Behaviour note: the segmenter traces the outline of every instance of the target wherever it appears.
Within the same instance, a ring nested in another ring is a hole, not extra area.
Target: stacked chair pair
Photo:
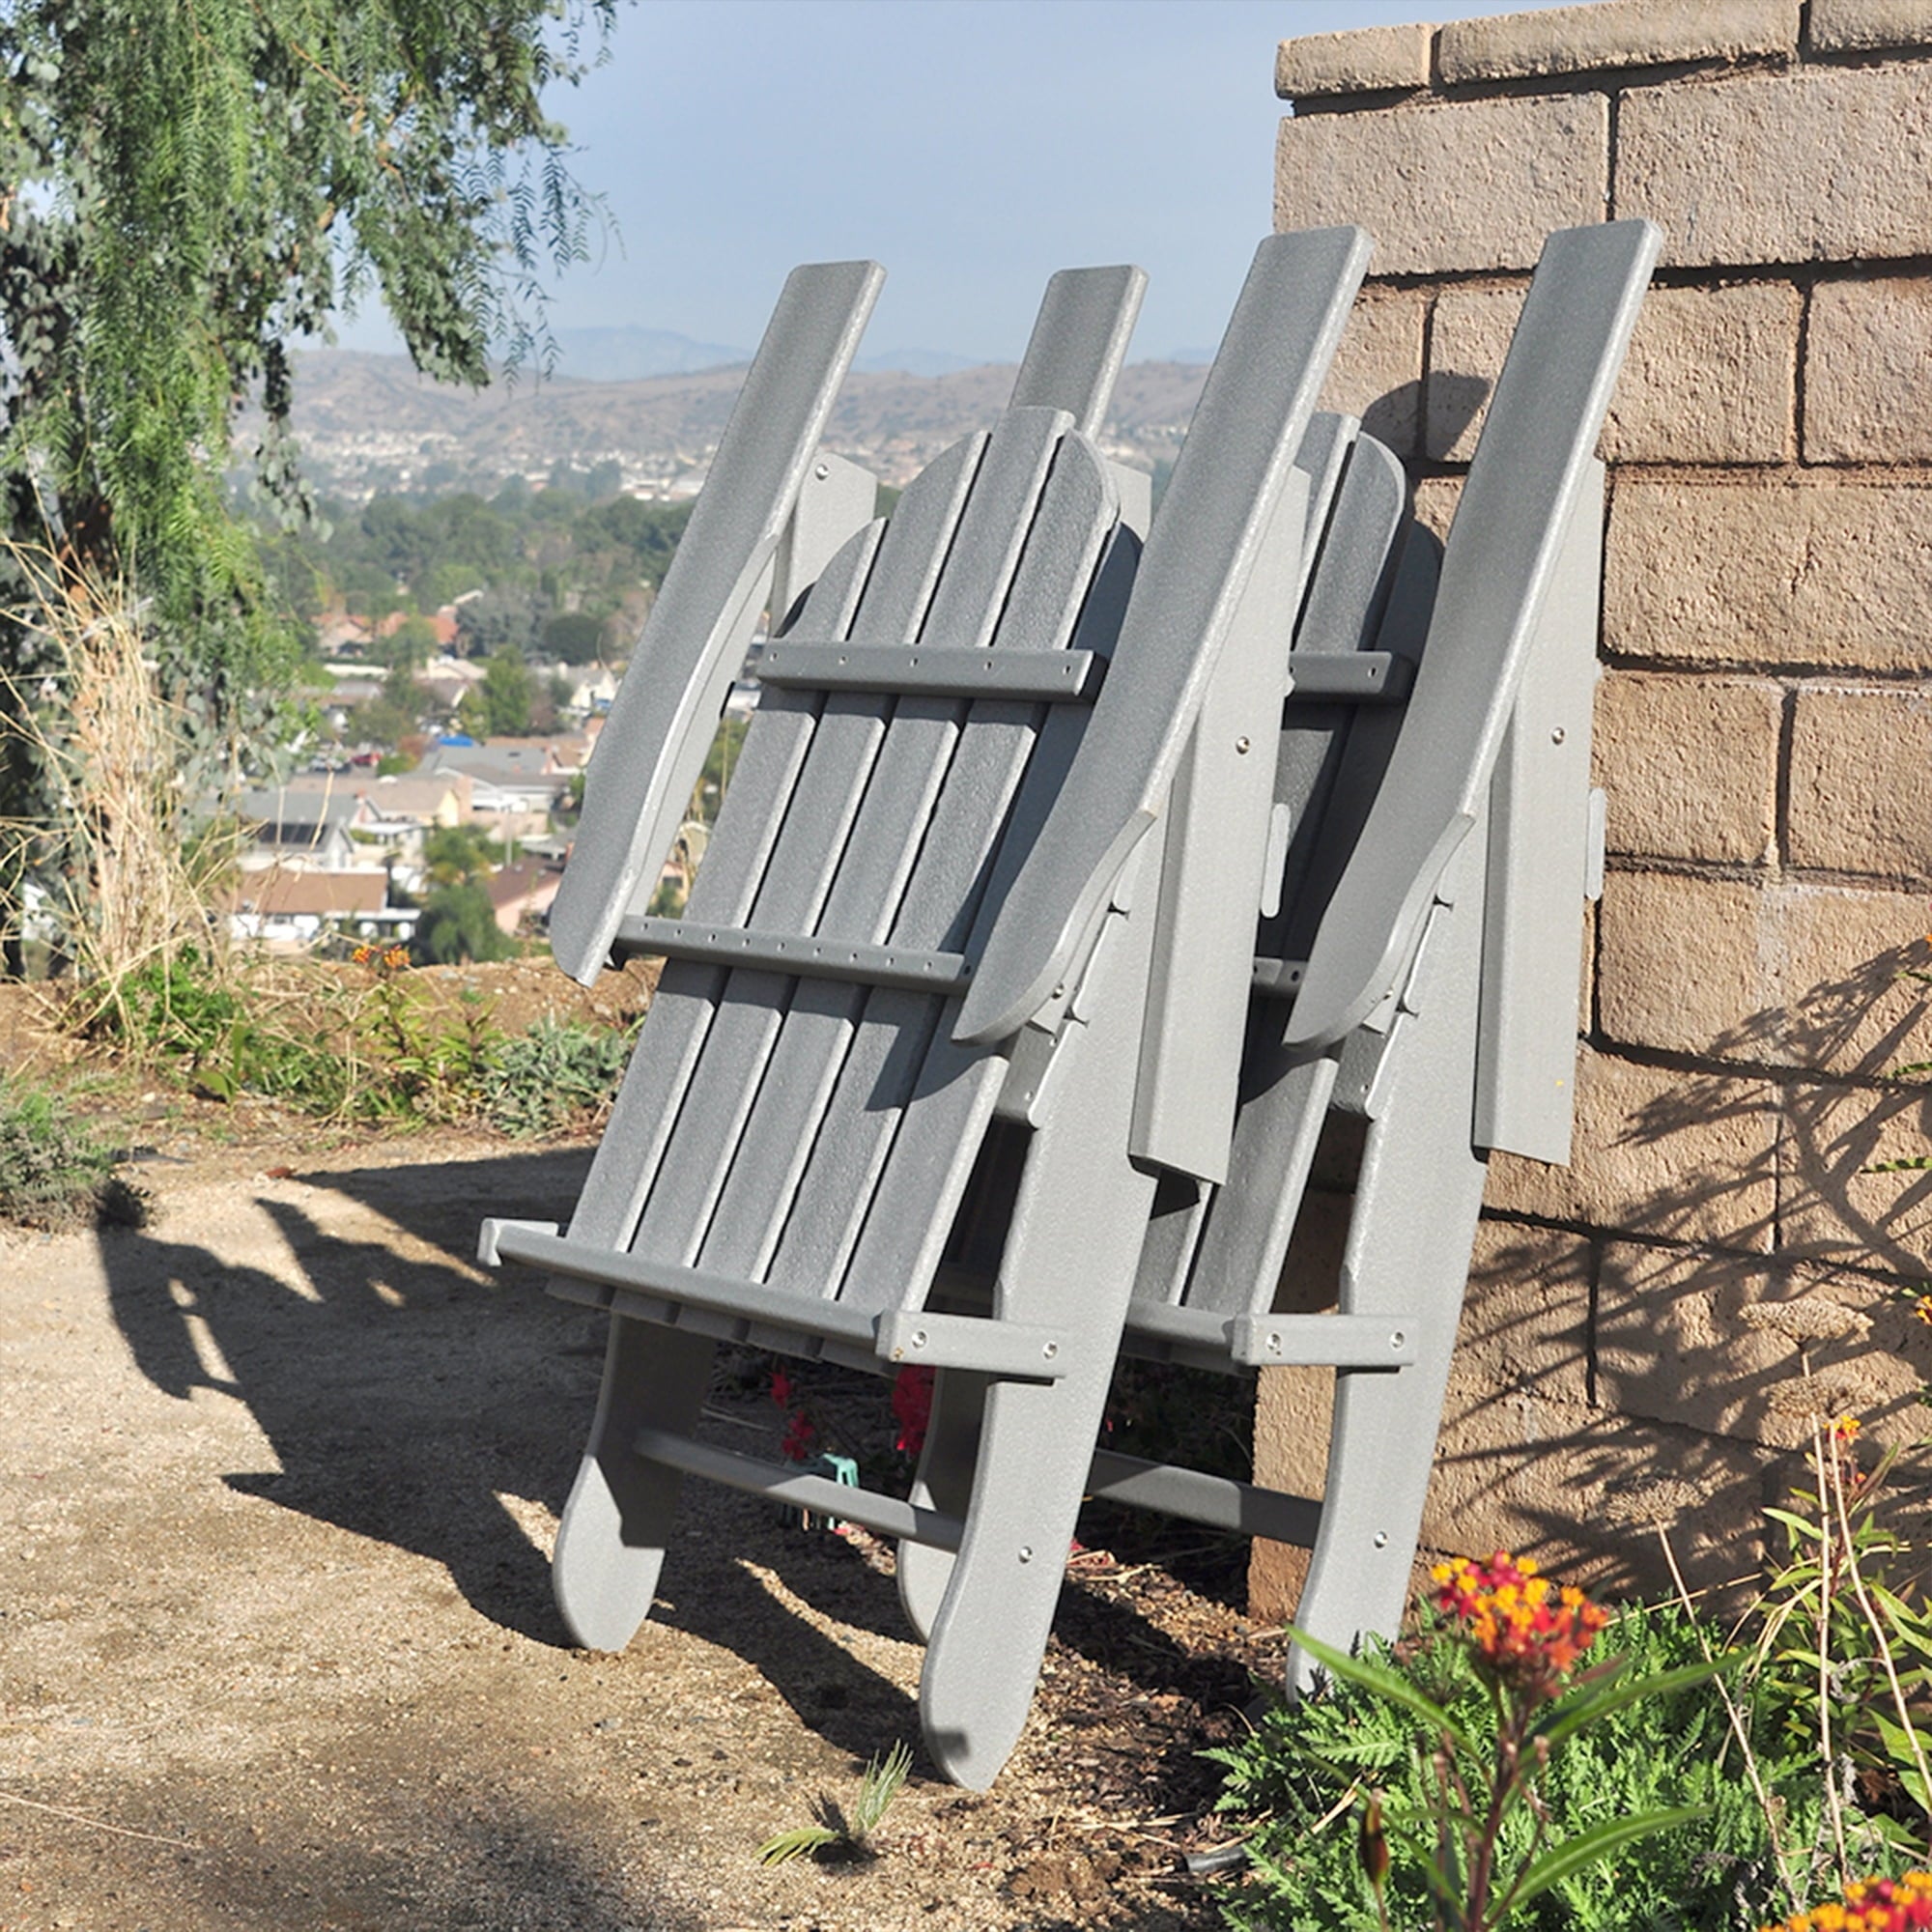
[[[984,1789],[1025,1724],[1081,1500],[1091,1494],[1314,1548],[1298,1622],[1330,1643],[1395,1627],[1406,1595],[1490,1149],[1568,1157],[1581,918],[1593,844],[1588,769],[1603,481],[1592,451],[1658,242],[1644,222],[1561,232],[1544,249],[1445,546],[1414,521],[1401,466],[1353,421],[1313,411],[1370,254],[1354,228],[1278,236],[1261,244],[1161,504],[1095,446],[1145,280],[1130,269],[1056,275],[1003,418],[946,451],[876,520],[871,480],[818,446],[882,275],[871,264],[802,268],[790,277],[599,745],[551,937],[558,963],[580,980],[639,952],[668,961],[569,1229],[488,1221],[483,1257],[545,1270],[553,1293],[611,1312],[604,1388],[554,1559],[558,1605],[584,1646],[620,1649],[649,1613],[685,1475],[824,1510],[897,1540],[900,1597],[926,1647],[920,1708],[930,1757],[954,1781]],[[933,1418],[909,1499],[717,1448],[695,1434],[720,1341],[874,1370],[934,1369]],[[1112,1373],[1122,1351],[1238,1375],[1280,1362],[1338,1370],[1325,1492],[1319,1501],[1096,1449]],[[1283,1269],[1323,1122],[1337,1109],[1368,1121],[1336,1310],[1284,1314]],[[645,912],[755,624],[771,611],[759,701],[684,918]],[[997,1149],[1019,1171],[986,1279],[941,1266],[965,1196]]]

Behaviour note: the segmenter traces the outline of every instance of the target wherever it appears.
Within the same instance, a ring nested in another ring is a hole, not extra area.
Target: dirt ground
[[[1032,1725],[992,1795],[961,1794],[919,1766],[866,1862],[759,1866],[759,1842],[809,1818],[819,1795],[849,1802],[860,1767],[897,1739],[916,1740],[917,1650],[902,1622],[883,1551],[790,1525],[749,1498],[691,1484],[658,1614],[621,1656],[574,1650],[550,1601],[546,1557],[593,1406],[602,1319],[489,1276],[469,1260],[480,1212],[557,1218],[576,1196],[588,1151],[440,1136],[323,1148],[312,1127],[268,1120],[251,1146],[160,1137],[140,1174],[156,1197],[147,1229],[0,1239],[0,1931],[165,1932],[205,1927],[613,1932],[1218,1925],[1211,1889],[1181,1859],[1226,1835],[1208,1812],[1217,1780],[1196,1753],[1237,1733],[1258,1673],[1279,1669],[1279,1643],[1239,1617],[1236,1583],[1197,1595],[1166,1565],[1091,1557],[1067,1589]],[[720,1393],[710,1413],[720,1441],[776,1437],[777,1410],[751,1386]]]

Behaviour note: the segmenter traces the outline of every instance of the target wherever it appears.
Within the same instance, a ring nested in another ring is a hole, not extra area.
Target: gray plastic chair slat
[[[732,973],[700,1011],[679,1020],[705,1028],[705,1041],[683,1093],[666,1093],[665,1105],[680,1114],[633,1240],[637,1251],[669,1262],[696,1264],[779,1033],[792,981],[782,973]],[[776,824],[779,833],[747,915],[728,923],[803,936],[817,933],[882,753],[889,759],[887,726],[893,701],[857,694],[836,694],[824,699],[790,794],[768,804],[753,836]],[[873,619],[895,638],[917,628],[940,584],[939,562],[958,540],[994,452],[977,440],[955,462],[942,458],[932,488],[910,485],[882,541],[877,561],[850,623],[863,632],[875,600],[882,613]],[[698,878],[699,888],[725,838],[734,783]],[[888,855],[858,844],[854,863],[861,867],[888,863]],[[762,705],[747,735],[747,752],[763,727]],[[827,931],[870,942],[882,934]],[[699,893],[694,889],[692,911],[702,914]],[[900,742],[916,724],[901,719]]]
[[[628,918],[619,927],[617,949],[629,954],[698,960],[778,973],[948,994],[961,990],[971,976],[964,954],[829,940],[739,927],[707,927],[669,918]]]
[[[1290,1042],[1305,1048],[1341,1039],[1373,1009],[1411,948],[1441,867],[1475,822],[1516,695],[1523,658],[1655,257],[1660,232],[1647,221],[1625,221],[1561,232],[1547,244],[1496,387],[1445,552],[1434,616],[1401,750],[1403,782],[1378,796],[1351,864],[1331,902],[1287,1030]]]
[[[1104,671],[1104,662],[1086,652],[971,649],[939,645],[867,646],[789,639],[767,650],[757,666],[760,685],[775,689],[856,690],[875,693],[977,698],[981,696],[1052,702],[1094,699]]]
[[[1293,606],[1297,621],[1310,593],[1312,577],[1323,553],[1323,540],[1337,506],[1337,498],[1360,427],[1358,418],[1338,412],[1319,411],[1312,414],[1295,452],[1294,466],[1309,480],[1301,558]]]
[[[587,984],[604,966],[617,921],[672,842],[756,611],[746,610],[768,568],[883,280],[876,263],[848,263],[799,269],[788,279],[740,395],[646,629],[606,725],[572,862],[550,917],[553,953],[566,972]]]
[[[936,1000],[920,1011],[906,996],[878,991],[853,1009],[853,1033],[813,1044],[814,1054],[843,1053],[848,1060],[815,1141],[774,1266],[774,1277],[839,1279],[906,1104],[920,1085],[924,1051],[939,1014]],[[959,732],[913,869],[891,915],[891,944],[952,950],[964,943],[984,889],[999,834],[1037,734],[1039,707],[983,700],[955,707]],[[1084,440],[1062,440],[1036,514],[1020,523],[1028,543],[1014,578],[998,569],[980,576],[983,587],[1012,591],[995,612],[994,649],[1037,650],[1067,641],[1118,509],[1107,468]],[[881,812],[892,813],[904,789],[880,786]],[[923,1294],[924,1282],[908,1277],[897,1285],[901,1298]],[[1057,641],[1043,623],[1062,626]]]
[[[865,995],[861,986],[824,984],[801,990],[775,1032],[728,998],[718,1024],[721,1078],[745,1082],[764,1070],[758,1104],[719,1202],[708,1256],[719,1265],[760,1274],[790,1213],[792,1197]],[[933,833],[933,812],[965,719],[977,709],[955,699],[853,697],[879,719],[883,739],[852,828],[820,863],[830,868],[830,891],[811,929],[824,939],[881,945],[897,938],[892,924],[909,874]],[[987,603],[1004,596],[1066,415],[1037,409],[1008,415],[989,446],[934,593],[931,622],[950,605],[950,620],[980,636],[998,618],[998,605],[981,616],[952,587],[955,568],[978,574]],[[770,1046],[771,1060],[746,1058],[753,1035]],[[837,1276],[817,1281],[812,1293],[836,1293]],[[867,609],[862,602],[854,629],[867,627]],[[895,1101],[889,1092],[875,1096],[883,1106]],[[803,834],[811,826],[793,812]]]
[[[1140,309],[1147,283],[1145,271],[1129,266],[1058,271],[1050,276],[1009,407],[1046,407],[1067,411],[1081,434],[1093,439],[1099,434]]]
[[[640,1035],[571,1224],[571,1236],[611,1248],[629,1245],[677,1119],[678,1105],[696,1066],[724,978],[721,970],[675,960],[667,966],[653,1000],[651,1024]],[[810,694],[778,694],[758,707],[686,910],[691,917],[723,924],[747,921],[816,726],[819,700]],[[807,608],[815,622],[829,626],[849,620],[882,550],[883,526],[873,526],[848,541],[812,591]],[[930,489],[909,489],[901,502],[905,524],[931,523],[936,537],[955,515],[984,442],[978,437],[943,455],[928,470]]]
[[[1307,677],[1344,675],[1367,657],[1379,628],[1388,593],[1387,560],[1409,499],[1407,482],[1399,461],[1378,439],[1357,433],[1345,446],[1346,469],[1340,478],[1307,594],[1296,619],[1292,666],[1297,686]]]
[[[1040,1007],[1080,951],[1126,855],[1159,811],[1220,647],[1277,504],[1323,374],[1367,263],[1368,241],[1357,229],[1269,238],[1260,247],[1151,531],[1113,666],[1078,759],[992,934],[959,1021],[963,1038],[980,1043],[1009,1037]]]

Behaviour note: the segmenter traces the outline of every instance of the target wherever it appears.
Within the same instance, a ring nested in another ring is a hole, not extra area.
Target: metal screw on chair
[[[1388,1543],[1388,1534],[1384,1531],[1377,1531],[1373,1539],[1373,1545],[1375,1548],[1379,1549],[1384,1548]]]
[[[1059,1350],[1057,1341],[1047,1341],[1042,1348],[1042,1357],[1049,1361],[1056,1359]]]
[[[1018,1551],[1018,1560],[1023,1564],[1031,1563],[1033,1556],[1033,1548],[1029,1546],[1022,1546]]]
[[[814,476],[816,480],[826,480],[829,476],[830,472],[828,464],[821,462],[814,466]]]

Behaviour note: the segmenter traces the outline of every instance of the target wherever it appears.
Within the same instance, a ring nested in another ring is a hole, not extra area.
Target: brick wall
[[[1658,1581],[1657,1520],[1708,1581],[1751,1570],[1760,1511],[1805,1436],[1795,1333],[1815,1334],[1809,1363],[1880,1441],[1917,1441],[1932,1339],[1900,1293],[1926,1275],[1932,1174],[1868,1172],[1874,1163],[1932,1152],[1932,1114],[1922,1094],[1885,1082],[1887,1068],[1932,1056],[1926,988],[1897,976],[1922,965],[1932,864],[1932,0],[1606,0],[1435,27],[1380,27],[1282,43],[1275,211],[1281,229],[1358,220],[1377,237],[1371,285],[1329,390],[1408,461],[1432,521],[1446,515],[1542,236],[1554,226],[1641,213],[1664,229],[1664,253],[1601,448],[1611,467],[1596,757],[1609,800],[1609,870],[1586,986],[1577,1156],[1568,1171],[1496,1157],[1424,1539],[1436,1547],[1530,1548],[1614,1586]],[[1285,1483],[1318,1483],[1326,1395],[1320,1376],[1278,1371],[1261,1396],[1258,1456]],[[1295,1559],[1264,1547],[1253,1577],[1259,1608],[1291,1605]]]

